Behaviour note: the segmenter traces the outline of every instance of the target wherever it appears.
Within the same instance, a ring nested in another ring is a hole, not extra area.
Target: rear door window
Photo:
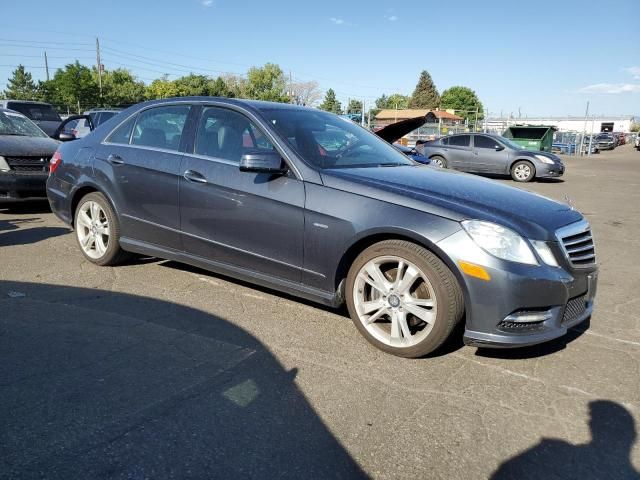
[[[452,146],[469,147],[470,143],[470,135],[457,135],[455,136],[449,137],[449,145]]]
[[[132,131],[134,125],[136,120],[136,116],[134,115],[122,124],[112,132],[106,140],[107,143],[124,144],[129,144],[130,139]]]
[[[172,105],[152,108],[139,113],[130,144],[170,150],[179,150],[182,134],[190,108],[188,105]]]

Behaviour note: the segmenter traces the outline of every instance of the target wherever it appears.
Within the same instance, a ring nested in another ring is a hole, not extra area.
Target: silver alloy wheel
[[[431,163],[440,168],[444,168],[444,166],[442,160],[439,158],[435,158],[431,160]]]
[[[417,266],[405,259],[395,256],[381,256],[371,260],[362,267],[357,275],[352,293],[355,307],[360,322],[375,339],[389,346],[403,348],[410,347],[424,340],[430,333],[436,320],[437,306],[434,288],[428,278]]]
[[[98,259],[105,255],[107,249],[109,244],[110,232],[108,219],[104,210],[97,202],[91,200],[82,204],[79,208],[76,220],[76,233],[81,247],[85,254],[94,259]]]
[[[526,180],[531,174],[531,167],[524,163],[517,165],[514,170],[514,175],[520,180]]]

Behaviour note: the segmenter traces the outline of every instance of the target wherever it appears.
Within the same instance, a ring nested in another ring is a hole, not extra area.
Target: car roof
[[[82,113],[85,115],[92,113],[107,112],[121,112],[122,110],[123,109],[113,108],[114,109],[106,108],[94,108],[96,109],[91,109],[84,112]]]
[[[44,102],[28,100],[8,99],[2,99],[1,101],[0,99],[0,103],[6,103],[10,102],[23,103],[52,106],[51,105],[51,104]]]
[[[156,100],[151,100],[135,105],[135,107],[140,107],[154,105],[170,104],[180,102],[189,103],[187,102],[204,103],[212,101],[232,105],[253,107],[255,109],[261,109],[267,107],[275,109],[295,109],[300,110],[319,111],[315,108],[285,103],[272,102],[257,100],[241,99],[224,97],[202,96],[192,96],[188,97],[174,97]]]

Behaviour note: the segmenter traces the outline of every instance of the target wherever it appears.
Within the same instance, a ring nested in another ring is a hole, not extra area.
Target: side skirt
[[[339,287],[337,292],[323,291],[300,283],[294,282],[258,272],[178,251],[125,237],[120,237],[120,244],[123,249],[130,252],[151,256],[183,263],[258,285],[276,290],[335,308],[341,305],[345,301]]]

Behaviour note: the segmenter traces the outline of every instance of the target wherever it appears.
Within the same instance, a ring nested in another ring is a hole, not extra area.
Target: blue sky
[[[2,6],[5,20],[0,37],[0,89],[4,89],[13,66],[25,63],[36,78],[44,78],[42,52],[47,49],[50,67],[61,66],[78,58],[85,64],[95,63],[94,37],[99,36],[106,69],[126,67],[146,82],[167,72],[171,78],[191,72],[215,75],[221,72],[245,73],[249,67],[275,61],[296,80],[318,80],[322,89],[333,88],[344,102],[350,97],[364,98],[367,104],[383,93],[411,93],[422,69],[429,70],[440,92],[454,84],[472,87],[492,114],[551,115],[583,115],[588,100],[592,114],[640,114],[640,7],[635,0],[618,0],[613,7],[598,1],[466,1],[444,2],[409,0],[356,2],[327,0],[321,2],[202,0],[113,1],[63,4],[32,0],[23,0]]]

